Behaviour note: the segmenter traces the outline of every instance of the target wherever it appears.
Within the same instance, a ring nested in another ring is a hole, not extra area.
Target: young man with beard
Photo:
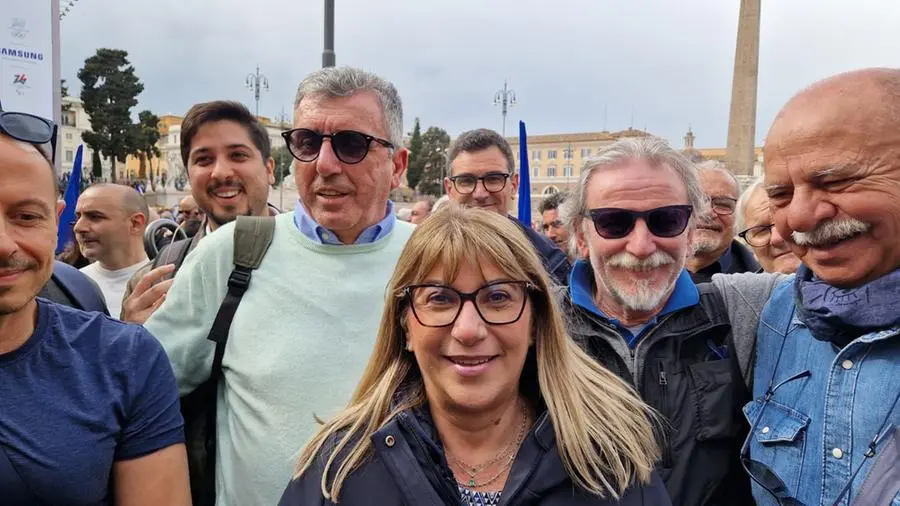
[[[695,285],[684,265],[695,234],[696,216],[705,213],[708,201],[692,164],[660,138],[624,139],[605,148],[585,163],[576,193],[562,206],[563,219],[575,237],[581,259],[575,263],[564,301],[572,336],[590,355],[633,385],[644,399],[665,418],[666,432],[659,435],[663,456],[659,468],[675,506],[746,504],[749,500],[749,484],[737,458],[743,424],[738,407],[749,398],[737,362],[729,322],[716,292],[710,284]]]
[[[143,323],[162,303],[172,283],[171,279],[186,257],[206,235],[241,216],[267,216],[276,214],[267,204],[269,186],[274,180],[274,161],[271,156],[271,144],[266,130],[245,106],[237,102],[216,101],[194,105],[188,112],[182,124],[180,145],[182,158],[190,179],[193,205],[198,215],[184,220],[188,227],[202,214],[203,220],[194,224],[198,229],[190,238],[175,242],[162,250],[154,261],[136,273],[129,281],[121,316],[124,321]]]
[[[690,255],[686,266],[695,282],[709,282],[713,274],[728,273],[757,272],[760,267],[757,261],[748,249],[735,239],[735,213],[740,191],[738,179],[719,162],[707,161],[696,166],[701,186],[709,201],[709,205],[706,212],[696,217],[697,223]]]

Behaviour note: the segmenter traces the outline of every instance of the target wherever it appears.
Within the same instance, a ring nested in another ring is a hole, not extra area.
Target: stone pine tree
[[[137,105],[137,97],[143,90],[144,86],[135,74],[135,70],[127,58],[128,54],[123,50],[100,48],[95,55],[86,59],[83,68],[78,71],[77,77],[82,82],[81,97],[85,111],[91,119],[92,131],[82,133],[83,140],[93,151],[99,152],[111,161],[111,178],[114,183],[117,177],[116,162],[125,163],[127,155],[138,152],[135,144],[140,137],[136,132],[137,127],[131,121],[131,109]]]
[[[148,179],[150,183],[150,188],[155,191],[156,187],[153,166],[153,161],[155,157],[157,159],[162,155],[157,145],[160,138],[159,125],[159,118],[149,110],[144,110],[139,113],[136,128],[137,139],[135,147],[140,160],[139,177]]]
[[[291,165],[293,162],[293,158],[286,146],[280,146],[272,151],[272,157],[274,161],[274,177],[275,181],[271,187],[275,188],[279,187],[284,179],[290,175]]]
[[[424,160],[422,154],[423,143],[419,118],[416,117],[413,130],[411,134],[408,147],[409,151],[409,158],[407,170],[407,181],[409,188],[416,189],[421,179],[424,167]]]
[[[436,196],[441,195],[443,180],[446,174],[446,160],[447,152],[450,142],[450,138],[446,131],[440,128],[431,126],[422,136],[422,149],[421,154],[423,171],[416,187],[419,193]]]

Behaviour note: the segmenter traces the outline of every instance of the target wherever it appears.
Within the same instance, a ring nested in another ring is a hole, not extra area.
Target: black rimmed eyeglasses
[[[733,215],[736,209],[737,199],[726,196],[708,196],[708,201],[713,212],[718,215]]]
[[[37,145],[51,143],[51,163],[55,164],[55,158],[57,138],[57,124],[47,119],[27,113],[15,112],[4,112],[0,108],[0,131],[17,140]]]
[[[470,194],[475,192],[478,183],[481,182],[485,190],[490,193],[497,193],[504,189],[511,174],[507,173],[490,173],[483,176],[478,176],[467,174],[454,176],[449,178],[452,183],[455,190],[461,194]]]
[[[438,283],[427,283],[411,285],[404,288],[402,293],[409,303],[415,317],[421,325],[428,327],[444,327],[453,325],[461,312],[465,301],[471,301],[482,320],[491,325],[507,325],[518,321],[523,313],[530,292],[538,289],[533,283],[526,281],[510,281],[502,280],[489,283],[472,292],[462,292],[450,286]]]
[[[771,242],[771,231],[774,225],[772,224],[765,224],[748,228],[740,232],[738,235],[741,238],[751,246],[758,247],[765,247]]]
[[[294,158],[303,162],[311,162],[317,159],[322,148],[324,138],[330,139],[333,152],[340,161],[347,164],[356,164],[365,159],[370,149],[372,141],[389,149],[394,149],[395,145],[390,141],[352,130],[344,130],[335,132],[331,134],[325,134],[303,128],[299,128],[286,131],[281,134],[285,140],[288,148]]]

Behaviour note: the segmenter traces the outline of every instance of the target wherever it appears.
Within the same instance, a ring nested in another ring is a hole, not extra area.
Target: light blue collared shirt
[[[334,232],[320,225],[310,216],[302,202],[298,200],[294,213],[294,224],[302,234],[318,244],[337,245],[344,245]],[[381,221],[365,229],[359,236],[353,244],[368,244],[373,243],[387,236],[393,229],[396,222],[393,202],[388,199],[386,215]]]
[[[649,321],[643,327],[636,335],[629,329],[621,325],[619,321],[604,314],[595,304],[593,298],[593,274],[589,263],[584,260],[578,260],[571,271],[569,283],[570,296],[573,303],[593,313],[616,327],[631,349],[635,348],[640,337],[664,315],[699,304],[699,293],[687,270],[682,270],[675,284],[673,291],[663,309]]]

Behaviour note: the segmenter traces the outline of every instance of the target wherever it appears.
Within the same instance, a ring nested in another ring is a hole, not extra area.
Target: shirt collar
[[[334,232],[318,224],[310,215],[305,208],[304,204],[298,199],[294,212],[294,224],[303,235],[318,244],[339,245],[344,245]],[[387,236],[394,228],[396,221],[393,201],[387,200],[385,217],[377,223],[365,229],[359,236],[353,244],[368,244],[373,243]]]
[[[594,283],[593,271],[589,262],[585,260],[578,260],[572,268],[569,281],[570,298],[574,304],[596,315],[620,329],[624,329],[617,320],[606,315],[597,307],[593,299]],[[662,316],[695,305],[699,303],[699,293],[687,270],[683,269],[676,282],[673,291],[665,305],[649,324]]]

